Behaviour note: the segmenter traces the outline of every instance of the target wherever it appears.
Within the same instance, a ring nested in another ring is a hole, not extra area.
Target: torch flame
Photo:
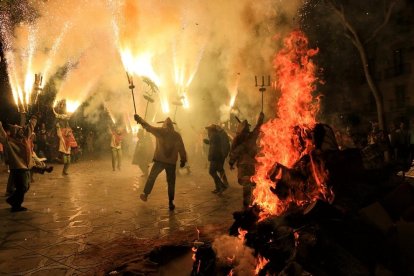
[[[126,71],[129,73],[132,73],[142,77],[146,77],[150,79],[158,86],[162,83],[161,79],[155,71],[152,64],[153,54],[149,52],[145,52],[135,56],[130,48],[126,48],[121,50],[120,51],[121,59]]]
[[[26,106],[29,106],[33,89],[34,81],[35,81],[34,74],[29,70],[26,75],[25,80],[24,86],[25,98],[25,102]]]
[[[77,110],[80,105],[80,102],[76,100],[66,100],[66,104],[67,112],[69,113],[73,113]]]
[[[236,94],[235,94],[231,96],[229,105],[231,109],[232,107],[233,109],[233,107],[235,103],[236,98]]]

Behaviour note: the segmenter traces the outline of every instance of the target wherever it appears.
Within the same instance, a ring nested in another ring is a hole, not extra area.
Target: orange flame
[[[249,232],[246,230],[241,229],[243,228],[238,228],[239,236],[237,237],[241,240],[242,244],[243,244],[245,240],[245,235]]]
[[[195,261],[196,261],[196,256],[197,248],[196,247],[192,247],[192,253],[193,251],[192,260]]]
[[[197,236],[197,240],[201,239],[200,238],[200,231],[196,226]]]
[[[295,247],[298,247],[299,243],[299,239],[300,237],[298,232],[294,232]]]
[[[313,149],[313,145],[308,135],[316,123],[316,116],[319,110],[319,100],[312,95],[315,89],[315,83],[319,80],[315,75],[317,68],[311,58],[318,53],[318,49],[308,49],[308,38],[300,30],[294,30],[284,41],[284,47],[275,57],[273,62],[276,78],[275,88],[281,92],[277,107],[277,118],[269,121],[261,127],[262,137],[260,143],[260,152],[256,158],[257,162],[255,175],[251,179],[257,184],[253,193],[254,199],[253,203],[261,207],[260,220],[272,215],[279,215],[286,211],[290,204],[293,203],[299,206],[315,201],[319,195],[329,193],[326,189],[325,182],[327,175],[322,165],[312,163],[313,176],[318,187],[318,196],[302,201],[296,201],[292,197],[281,201],[269,188],[277,185],[269,179],[268,173],[276,162],[288,168],[292,167],[304,154],[308,154]],[[279,171],[279,178],[283,172]]]
[[[259,275],[260,272],[265,266],[269,261],[269,260],[259,255],[257,259],[256,258],[257,262],[255,270],[255,275]]]

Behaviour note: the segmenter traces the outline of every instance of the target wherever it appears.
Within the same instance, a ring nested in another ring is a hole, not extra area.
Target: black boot
[[[171,201],[170,199],[169,204],[169,210],[172,211],[175,209],[175,206],[172,199]]]

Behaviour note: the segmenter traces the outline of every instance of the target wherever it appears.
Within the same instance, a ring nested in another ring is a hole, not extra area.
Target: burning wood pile
[[[414,244],[412,236],[414,232],[414,188],[408,184],[398,183],[392,177],[392,170],[369,170],[364,167],[363,156],[359,150],[339,150],[332,130],[329,126],[317,123],[316,116],[319,106],[318,100],[312,96],[317,81],[316,68],[311,59],[318,51],[307,48],[309,42],[302,32],[296,30],[285,41],[285,46],[274,59],[277,83],[276,87],[282,92],[278,104],[278,118],[271,120],[261,127],[260,152],[257,157],[256,172],[252,179],[256,183],[252,206],[245,210],[234,213],[234,222],[229,231],[230,235],[220,237],[210,244],[206,243],[194,247],[194,263],[192,275],[372,275],[392,273],[406,275],[414,273],[414,267],[409,265],[414,259]]]
[[[263,216],[261,207],[255,204],[246,210],[234,213],[234,222],[229,231],[230,236],[217,238],[212,244],[204,243],[199,247],[195,246],[193,275],[368,275],[388,273],[407,275],[414,272],[412,265],[414,245],[412,235],[414,228],[414,188],[408,184],[399,182],[389,177],[390,173],[364,169],[361,153],[356,150],[341,151],[332,149],[324,150],[315,146],[315,150],[302,156],[290,169],[276,162],[267,176],[276,185],[268,188],[279,200],[289,202],[282,214]],[[327,198],[315,193],[315,187],[319,187],[318,176],[314,172],[316,165],[329,173],[325,186]],[[313,142],[320,145],[333,145],[334,139],[328,127],[323,125],[316,125],[313,134],[322,128],[327,131],[322,140]]]

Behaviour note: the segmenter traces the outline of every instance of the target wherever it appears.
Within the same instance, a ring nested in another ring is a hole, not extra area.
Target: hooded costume
[[[208,138],[210,139],[205,139],[204,142],[209,145],[208,161],[210,162],[209,173],[212,177],[214,181],[215,185],[215,190],[212,191],[213,193],[220,194],[228,188],[228,184],[226,175],[224,169],[224,165],[225,159],[228,154],[228,150],[225,145],[228,144],[228,137],[224,130],[217,125],[213,124],[205,128],[208,130]]]
[[[252,192],[255,185],[251,180],[251,178],[255,172],[255,166],[256,162],[255,158],[258,149],[257,144],[257,139],[260,132],[260,128],[263,123],[264,119],[264,114],[260,113],[257,123],[253,131],[250,131],[248,122],[245,120],[240,123],[237,134],[233,141],[230,152],[229,159],[229,163],[232,168],[236,163],[238,171],[238,183],[243,186],[243,203],[244,207],[248,207],[250,205]]]

